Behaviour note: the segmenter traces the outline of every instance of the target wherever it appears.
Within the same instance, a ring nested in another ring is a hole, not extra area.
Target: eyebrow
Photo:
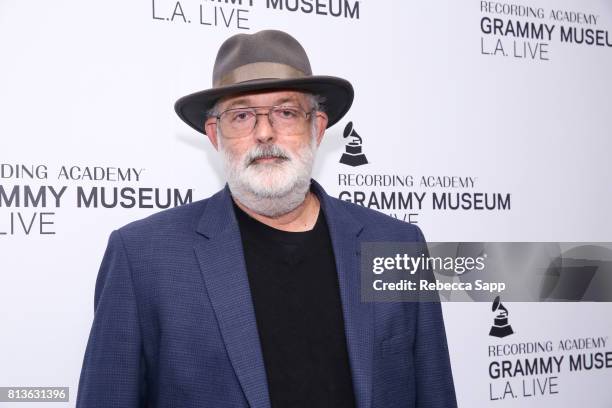
[[[248,103],[249,99],[247,98],[241,98],[231,102],[231,103],[224,108],[224,110],[231,109],[234,107],[241,105],[248,106]]]
[[[296,97],[292,96],[293,97],[286,97],[279,99],[275,101],[274,105],[281,105],[287,102],[295,102],[298,106],[299,104],[299,103]]]
[[[238,107],[245,107],[250,106],[250,98],[241,98],[233,101],[222,110],[232,109]],[[283,104],[287,102],[293,102],[299,106],[300,106],[299,102],[297,97],[293,96],[288,96],[290,97],[285,97],[275,100],[273,106],[278,106]]]

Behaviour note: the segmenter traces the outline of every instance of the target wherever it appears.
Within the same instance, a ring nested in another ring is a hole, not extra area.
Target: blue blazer
[[[245,266],[239,229],[232,206],[231,196],[227,184],[224,189],[207,199],[160,212],[112,231],[96,282],[94,304],[95,313],[81,371],[76,408],[145,407],[175,408],[232,407],[270,408],[267,381]],[[417,227],[366,208],[331,197],[313,180],[313,191],[318,195],[328,225],[336,261],[349,358],[357,408],[384,407],[453,408],[456,402],[440,303],[365,303],[360,301],[359,251],[361,242],[384,241],[423,241],[423,236]]]

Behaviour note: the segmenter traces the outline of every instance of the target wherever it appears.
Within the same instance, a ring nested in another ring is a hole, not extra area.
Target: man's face
[[[282,200],[296,201],[292,194],[304,194],[304,186],[309,183],[316,149],[320,143],[327,123],[327,116],[322,112],[312,111],[312,100],[302,93],[294,91],[271,91],[266,92],[243,94],[226,98],[218,106],[218,112],[222,114],[222,119],[211,118],[206,121],[206,133],[213,144],[222,154],[227,177],[232,191],[241,201],[246,200],[246,195],[259,199],[274,199],[279,207],[270,211],[277,214],[292,205]],[[290,117],[291,111],[278,111],[270,113],[272,124],[266,115],[271,106],[295,107],[301,116],[295,120],[285,120],[285,116]],[[249,117],[239,108],[264,107],[249,111],[258,114],[250,120],[254,127],[247,126],[240,130],[232,123],[239,123],[245,117]]]

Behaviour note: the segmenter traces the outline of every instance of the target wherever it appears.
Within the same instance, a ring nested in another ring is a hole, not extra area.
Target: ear
[[[214,117],[209,117],[204,123],[204,128],[207,136],[212,144],[217,151],[218,149],[217,129],[216,118]]]
[[[327,127],[328,119],[328,117],[326,113],[321,111],[317,111],[315,114],[315,119],[317,122],[317,146],[319,146],[322,140],[322,138]]]

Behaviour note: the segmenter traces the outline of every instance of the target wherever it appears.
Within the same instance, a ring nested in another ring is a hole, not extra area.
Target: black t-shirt
[[[287,232],[273,228],[254,219],[233,204],[240,229],[249,281],[267,376],[272,408],[299,407],[330,407],[339,408],[355,406],[354,396],[345,338],[343,317],[335,261],[328,228],[321,208],[313,230],[302,232]]]

